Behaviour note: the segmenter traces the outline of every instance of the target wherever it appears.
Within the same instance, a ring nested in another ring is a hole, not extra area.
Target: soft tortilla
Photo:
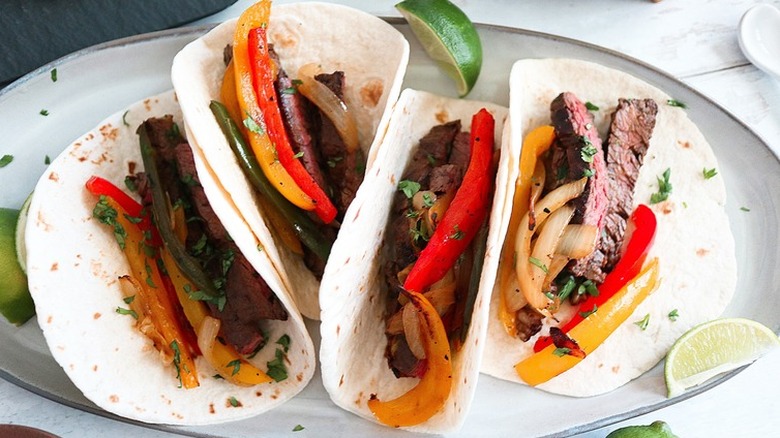
[[[389,112],[399,93],[409,54],[408,43],[401,34],[386,22],[367,13],[343,6],[318,3],[299,3],[272,7],[268,34],[285,70],[294,78],[301,66],[312,62],[322,66],[322,71],[343,70],[346,78],[345,100],[357,118],[361,147],[368,157],[367,169],[374,160],[375,152],[371,151],[375,135],[384,133]],[[227,193],[268,253],[303,314],[310,318],[319,319],[319,305],[317,301],[318,281],[304,264],[301,257],[293,253],[270,233],[252,187],[244,175],[209,107],[210,100],[220,100],[219,91],[225,69],[223,49],[232,42],[236,19],[220,25],[206,35],[185,47],[175,58],[172,69],[173,84],[181,102],[187,127],[195,140],[194,145],[201,151]]]
[[[575,367],[538,387],[546,391],[573,396],[591,396],[611,391],[652,368],[666,353],[674,341],[683,333],[695,325],[719,316],[730,301],[736,285],[735,245],[724,208],[726,195],[724,182],[720,173],[709,180],[703,177],[703,169],[719,168],[713,151],[702,134],[686,115],[685,110],[666,104],[671,97],[654,87],[628,74],[588,62],[568,59],[519,60],[513,67],[510,80],[510,110],[513,129],[511,143],[514,150],[519,150],[524,137],[531,129],[550,122],[549,105],[560,92],[572,91],[581,99],[595,104],[600,110],[592,112],[603,139],[618,98],[654,98],[659,108],[656,127],[635,187],[634,204],[648,204],[651,194],[658,191],[658,179],[667,168],[671,169],[672,192],[668,200],[651,206],[658,220],[655,242],[648,257],[659,258],[661,284],[603,344]],[[520,381],[513,366],[531,353],[535,337],[525,343],[507,335],[497,317],[499,291],[496,286],[492,299],[487,344],[481,371],[506,380]],[[649,323],[644,331],[634,323],[642,319],[649,314]],[[680,317],[673,321],[667,314],[676,309]],[[512,182],[517,178],[517,163],[513,163]],[[503,242],[506,231],[501,229]]]
[[[117,277],[129,273],[129,266],[110,229],[91,216],[97,198],[85,190],[84,183],[93,175],[102,176],[121,188],[131,165],[139,172],[143,168],[136,129],[146,118],[172,114],[181,125],[181,115],[174,95],[171,91],[135,104],[105,120],[66,149],[49,167],[36,186],[26,229],[26,242],[29,286],[35,303],[39,323],[53,356],[88,399],[109,412],[142,422],[187,425],[210,424],[247,418],[268,410],[291,398],[305,387],[315,371],[315,350],[301,317],[267,256],[257,249],[257,241],[236,210],[227,201],[211,170],[197,151],[194,155],[200,181],[216,213],[247,259],[275,292],[289,313],[288,321],[268,321],[269,342],[252,361],[261,369],[267,369],[266,363],[274,358],[277,340],[285,333],[291,337],[287,380],[251,387],[240,387],[212,377],[215,373],[201,357],[196,360],[200,387],[188,390],[180,389],[174,366],[164,366],[150,340],[137,330],[133,317],[116,313],[118,307],[126,308]],[[241,403],[233,408],[231,396]]]
[[[337,405],[362,417],[377,421],[366,405],[372,393],[382,400],[389,400],[405,392],[417,383],[417,379],[395,377],[389,367],[385,355],[387,340],[384,332],[387,289],[383,274],[385,236],[395,192],[409,160],[421,137],[434,126],[455,119],[460,119],[464,130],[470,129],[472,115],[485,106],[496,118],[496,148],[501,147],[501,169],[498,174],[485,260],[478,294],[465,345],[453,358],[453,390],[443,410],[423,424],[407,429],[422,432],[442,433],[457,430],[463,423],[476,387],[480,358],[487,321],[487,300],[495,277],[500,244],[497,231],[505,219],[508,158],[511,153],[506,142],[501,141],[507,109],[493,104],[446,98],[423,92],[404,90],[393,112],[387,134],[378,151],[376,164],[370,171],[342,225],[343,238],[337,239],[324,274],[320,294],[322,312],[320,356],[324,386]]]

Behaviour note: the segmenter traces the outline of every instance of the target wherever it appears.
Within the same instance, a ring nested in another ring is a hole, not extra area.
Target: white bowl
[[[738,36],[740,47],[749,61],[762,70],[780,79],[780,10],[769,4],[757,4],[749,9],[743,16],[740,22]]]

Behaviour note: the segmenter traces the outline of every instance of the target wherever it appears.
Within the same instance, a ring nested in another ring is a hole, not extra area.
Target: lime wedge
[[[751,363],[772,349],[780,346],[780,339],[772,330],[757,322],[742,318],[725,318],[707,322],[693,328],[678,339],[667,354],[664,373],[669,398],[679,395],[689,388],[704,382],[718,375]]]
[[[19,265],[15,242],[16,229],[19,217],[19,210],[0,208],[0,313],[12,324],[20,325],[32,317],[35,313],[33,301],[28,290],[26,276]]]
[[[463,97],[469,93],[478,79],[482,64],[482,46],[480,38],[473,24],[463,11],[448,0],[404,0],[395,6],[409,23],[411,29],[427,53],[443,70],[447,75],[454,79],[459,96]]]
[[[22,205],[16,224],[15,231],[15,245],[17,260],[25,275],[27,271],[26,266],[26,249],[24,244],[25,240],[25,228],[30,205],[33,193],[30,193]]]

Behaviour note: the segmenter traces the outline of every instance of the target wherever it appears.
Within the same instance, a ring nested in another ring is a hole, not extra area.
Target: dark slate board
[[[222,10],[237,0],[0,0],[0,87],[40,66],[74,51],[99,43],[123,37],[179,26]]]

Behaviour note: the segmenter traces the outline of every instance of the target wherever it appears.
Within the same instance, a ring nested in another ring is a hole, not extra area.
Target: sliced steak
[[[585,176],[590,177],[581,196],[574,200],[575,214],[572,222],[596,226],[600,233],[604,226],[604,220],[609,204],[607,193],[609,183],[601,140],[593,123],[593,118],[585,106],[573,93],[564,92],[551,102],[551,117],[558,143],[566,152],[567,175],[564,182],[576,180]],[[572,262],[570,269],[575,276],[582,276],[600,283],[605,275],[598,266],[594,265],[590,256]]]
[[[610,272],[620,257],[620,249],[627,221],[633,209],[633,196],[635,184],[654,129],[658,107],[653,99],[619,99],[618,105],[613,115],[607,142],[607,169],[609,177],[610,206],[605,222],[605,231],[599,241],[598,250],[604,254],[603,269]]]
[[[187,221],[188,233],[187,250],[195,257],[201,260],[204,269],[214,281],[217,289],[225,293],[226,299],[225,306],[221,311],[212,303],[208,303],[213,315],[222,321],[221,336],[243,354],[250,354],[265,341],[259,322],[268,319],[286,319],[288,314],[273,292],[240,252],[211,207],[199,182],[191,149],[174,126],[173,119],[169,117],[152,119],[146,122],[152,146],[155,150],[162,183],[175,208],[184,208],[188,218],[198,218]],[[146,183],[142,185],[144,192],[140,192],[145,202],[151,202],[151,194]],[[142,175],[138,180],[147,181]]]
[[[464,131],[458,133],[453,141],[449,159],[449,163],[459,166],[465,173],[465,169],[467,169],[470,159],[471,154],[470,145],[470,132]]]
[[[462,181],[463,171],[458,165],[452,164],[445,164],[434,168],[430,173],[430,190],[440,194],[451,192],[454,192],[460,185]]]
[[[428,186],[429,175],[433,166],[447,163],[450,148],[455,138],[461,129],[460,119],[443,124],[433,127],[420,141],[417,149],[406,169],[404,179],[418,182],[424,186]]]

